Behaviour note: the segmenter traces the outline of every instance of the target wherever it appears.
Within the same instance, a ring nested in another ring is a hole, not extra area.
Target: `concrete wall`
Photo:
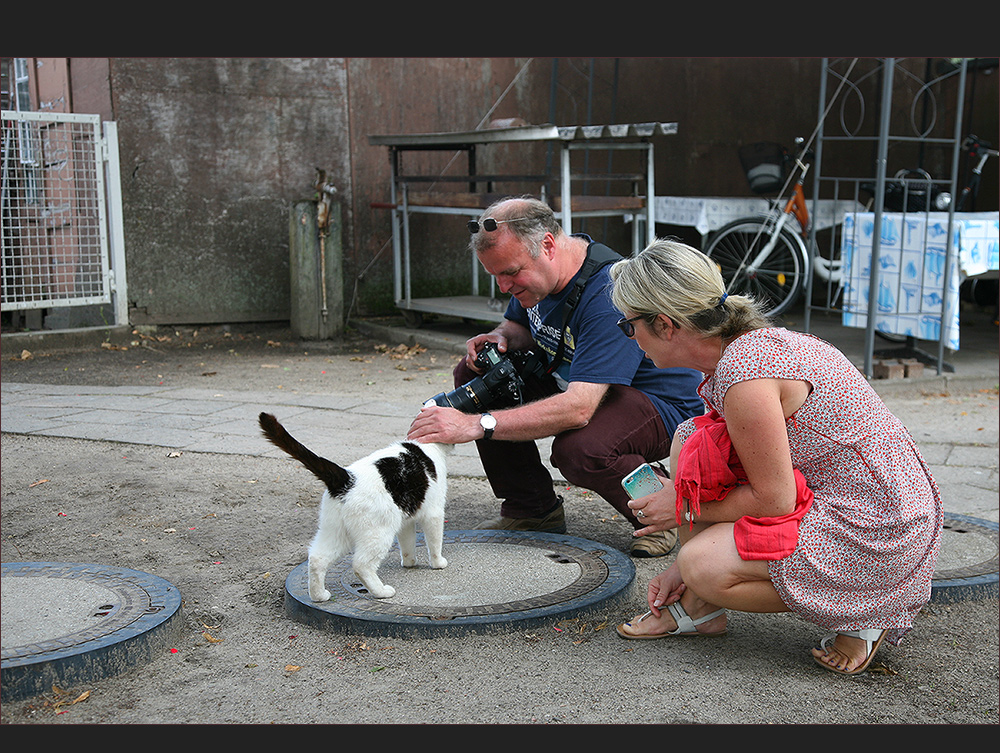
[[[792,145],[795,136],[810,136],[818,119],[821,60],[804,58],[559,58],[333,58],[329,59],[215,58],[72,58],[74,110],[98,112],[118,122],[121,147],[127,262],[133,323],[201,323],[288,319],[290,300],[288,210],[295,202],[311,196],[319,167],[336,186],[343,224],[345,310],[351,314],[393,313],[390,214],[371,205],[389,200],[388,149],[369,145],[368,135],[470,130],[491,119],[519,118],[529,123],[581,124],[663,121],[679,122],[679,135],[656,140],[656,192],[674,195],[751,195],[735,152],[740,144],[766,139]],[[463,222],[426,216],[413,223],[417,296],[465,292],[471,268]],[[482,171],[542,172],[553,157],[545,147],[494,146],[478,154]],[[997,140],[997,75],[978,77],[972,131],[989,140]],[[461,175],[465,157],[439,153],[406,156],[408,168]],[[847,174],[874,174],[873,152],[858,150],[837,156],[837,168]],[[585,230],[620,248],[627,248],[627,230],[617,221],[592,220]],[[984,177],[983,209],[997,208],[995,160]],[[599,169],[633,170],[626,157],[596,151]],[[893,155],[908,164],[918,155]]]
[[[288,319],[289,313],[289,209],[296,200],[311,197],[320,169],[325,170],[347,205],[351,200],[351,162],[349,148],[347,70],[342,59],[159,59],[111,58],[110,83],[115,118],[118,122],[121,147],[127,265],[133,322],[194,323]]]

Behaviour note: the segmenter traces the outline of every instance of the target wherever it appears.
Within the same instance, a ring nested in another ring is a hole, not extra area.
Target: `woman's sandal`
[[[630,632],[628,628],[632,626],[632,622],[628,622],[618,625],[616,629],[619,635],[623,638],[633,640],[648,640],[669,637],[681,637],[692,636],[705,637],[720,636],[726,633],[726,629],[717,632],[707,633],[698,632],[696,627],[726,613],[724,609],[720,609],[705,616],[697,619],[692,619],[678,602],[667,606],[666,608],[673,617],[677,625],[676,630],[657,634],[639,634]],[[653,615],[650,610],[634,621],[638,623]]]
[[[833,666],[821,658],[814,655],[814,659],[821,667],[835,673],[845,675],[856,675],[866,670],[870,664],[888,631],[883,629],[865,629],[867,630],[833,632],[823,637],[818,647],[829,656],[828,643],[835,639],[838,634],[861,639],[865,641],[867,651],[866,658],[862,664],[850,670],[843,670]]]

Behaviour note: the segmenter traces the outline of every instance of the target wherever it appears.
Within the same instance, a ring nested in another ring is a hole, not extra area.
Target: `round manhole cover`
[[[299,564],[286,579],[286,611],[290,617],[313,625],[371,635],[435,634],[528,627],[581,614],[598,606],[605,607],[631,585],[635,575],[634,565],[625,554],[595,542],[557,534],[479,530],[445,532],[444,551],[449,567],[436,571],[427,567],[425,550],[418,551],[418,567],[401,568],[396,547],[378,572],[383,581],[397,589],[390,599],[372,598],[353,574],[349,555],[329,570],[326,585],[333,595],[328,602],[313,603],[308,596],[308,563]]]
[[[946,513],[943,527],[941,549],[932,582],[932,602],[956,602],[961,600],[994,597],[998,596],[998,566],[1000,562],[1000,527],[997,523],[961,515]]]
[[[53,686],[68,687],[118,674],[128,667],[148,659],[177,636],[180,595],[178,589],[160,578],[138,571],[92,564],[42,562],[2,563],[2,685],[2,696],[7,702],[50,691]]]

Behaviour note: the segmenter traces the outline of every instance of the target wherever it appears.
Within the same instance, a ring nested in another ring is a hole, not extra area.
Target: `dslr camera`
[[[501,354],[496,343],[486,342],[474,361],[475,367],[483,373],[449,393],[440,393],[430,399],[435,405],[454,408],[464,413],[475,414],[502,407],[509,407],[524,402],[524,388],[532,379],[539,380],[552,379],[545,371],[545,365],[542,359],[532,351],[515,351],[509,354]]]

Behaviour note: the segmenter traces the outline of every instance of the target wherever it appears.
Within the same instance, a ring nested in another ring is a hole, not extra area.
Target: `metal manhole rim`
[[[111,619],[96,628],[70,630],[64,635],[32,643],[4,648],[0,686],[4,702],[17,701],[43,693],[54,685],[69,686],[92,682],[123,673],[126,669],[152,659],[179,635],[182,598],[178,588],[162,578],[137,570],[94,563],[38,561],[2,563],[3,578],[60,578],[66,581],[81,581],[107,589],[113,597],[122,599],[118,608],[100,617]],[[14,595],[15,604],[21,596]]]
[[[1000,563],[1000,524],[966,515],[951,513],[944,513],[944,527],[958,523],[965,529],[962,533],[977,533],[991,540],[998,550],[992,558],[976,564],[935,572],[932,582],[932,586],[936,593],[945,589],[960,588],[964,586],[994,585],[1000,577],[998,570]]]
[[[67,577],[100,586],[124,598],[124,603],[115,613],[94,626],[25,646],[4,647],[2,662],[4,669],[88,652],[111,641],[122,642],[154,629],[171,618],[181,606],[180,591],[171,583],[155,575],[128,568],[101,565],[95,563],[33,561],[1,563],[3,577]],[[128,598],[136,594],[144,601],[144,605]]]
[[[389,610],[400,605],[390,605],[370,597],[358,597],[349,603],[329,601],[318,605],[309,600],[307,592],[297,585],[309,563],[302,563],[292,570],[286,580],[286,612],[295,619],[325,617],[328,621],[347,620],[355,628],[369,630],[378,625],[391,625],[401,628],[455,629],[526,624],[553,616],[559,606],[558,613],[579,612],[615,596],[631,584],[635,575],[635,566],[625,554],[595,541],[560,534],[478,529],[445,531],[445,543],[506,543],[557,550],[563,554],[583,555],[583,564],[599,564],[604,570],[604,579],[598,586],[559,604],[541,603],[546,597],[538,597],[535,604],[522,600],[486,607],[509,606],[525,607],[500,613],[481,610],[476,614],[456,614],[450,616],[439,610],[425,610],[421,613]],[[571,590],[569,586],[553,593]],[[579,565],[581,557],[576,555],[575,560]],[[456,608],[451,612],[461,612],[463,608]],[[369,609],[357,610],[359,606]]]

